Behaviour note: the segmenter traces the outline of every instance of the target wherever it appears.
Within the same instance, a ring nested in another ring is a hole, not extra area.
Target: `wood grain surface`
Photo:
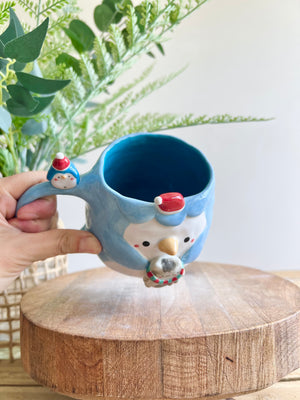
[[[22,356],[25,369],[36,381],[56,391],[75,398],[136,399],[181,399],[224,398],[265,388],[300,366],[300,290],[296,285],[277,276],[253,269],[238,266],[207,263],[193,263],[187,269],[186,276],[175,285],[161,289],[145,288],[140,279],[125,276],[104,268],[91,270],[65,276],[38,286],[25,295],[21,304],[22,324]]]

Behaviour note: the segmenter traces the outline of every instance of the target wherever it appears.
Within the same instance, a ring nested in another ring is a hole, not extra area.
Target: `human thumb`
[[[62,255],[70,253],[90,253],[97,254],[101,252],[102,248],[101,244],[95,236],[88,232],[68,229],[55,229],[37,233],[22,233],[19,235],[17,247],[22,258],[22,265],[28,265],[35,261],[44,260],[44,259],[58,255]]]

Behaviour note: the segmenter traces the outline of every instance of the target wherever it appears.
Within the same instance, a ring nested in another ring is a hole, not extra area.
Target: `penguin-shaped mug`
[[[18,201],[17,209],[41,197],[52,195],[71,195],[80,197],[86,201],[86,221],[84,229],[94,234],[102,244],[103,249],[99,256],[105,265],[119,272],[129,275],[142,277],[147,287],[161,287],[175,283],[184,275],[186,265],[195,260],[201,252],[211,224],[214,199],[214,172],[209,162],[198,149],[177,138],[162,134],[138,133],[125,136],[115,141],[106,148],[92,169],[80,177],[75,167],[62,153],[58,153],[47,175],[48,181],[29,188]]]

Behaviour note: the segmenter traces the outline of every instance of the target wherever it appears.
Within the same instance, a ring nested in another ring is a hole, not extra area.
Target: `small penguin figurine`
[[[47,177],[53,187],[60,189],[70,189],[75,187],[79,183],[80,179],[79,173],[77,169],[73,163],[62,153],[57,153],[48,172]]]

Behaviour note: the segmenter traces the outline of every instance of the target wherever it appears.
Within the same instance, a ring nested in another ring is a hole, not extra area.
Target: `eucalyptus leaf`
[[[21,72],[17,72],[16,75],[19,81],[23,87],[35,93],[42,94],[51,94],[56,92],[62,89],[66,86],[72,81],[68,80],[53,80],[41,78],[27,73]]]
[[[71,21],[68,32],[71,31],[76,35],[81,44],[83,50],[81,51],[88,51],[92,49],[95,36],[93,32],[89,27],[87,24],[80,20],[76,19]],[[71,36],[70,39],[72,40]]]
[[[30,136],[35,135],[41,134],[45,132],[48,126],[47,120],[37,121],[33,119],[31,119],[26,121],[21,130],[23,134]]]
[[[103,0],[102,3],[103,4],[107,6],[108,6],[114,13],[116,9],[115,4],[116,4],[120,1],[122,0]]]
[[[5,47],[3,42],[2,42],[0,38],[0,57],[4,57],[4,47]]]
[[[10,20],[14,21],[17,37],[24,35],[24,31],[19,19],[18,18],[16,14],[12,8],[10,8]]]
[[[20,22],[18,18],[12,8],[10,8],[10,20],[9,24],[7,28],[0,36],[0,40],[5,44],[14,39],[20,36],[24,35],[24,32]]]
[[[79,60],[70,55],[66,54],[68,53],[62,52],[56,59],[56,63],[57,65],[61,64],[65,64],[67,68],[71,67],[78,75],[81,75],[82,73],[80,68],[80,64]]]
[[[35,29],[32,31],[24,35],[10,41],[5,45],[4,53],[6,57],[12,58],[22,63],[26,63],[31,62],[38,58],[45,38],[48,27],[49,19],[48,17],[46,20]]]
[[[114,12],[110,7],[105,4],[100,4],[102,5],[97,6],[94,11],[94,20],[96,25],[100,31],[104,32],[108,31],[108,29],[114,17]]]
[[[118,7],[122,0],[105,0],[101,3],[104,5],[108,6],[113,12],[113,14],[110,23],[116,23],[116,24],[120,22],[123,16],[123,14],[122,13],[118,11]]]
[[[0,129],[7,133],[12,122],[10,113],[5,109],[2,107],[0,107]]]
[[[8,109],[10,113],[18,116],[29,117],[38,114],[42,111],[48,107],[53,100],[55,96],[49,96],[45,97],[32,97],[39,102],[38,106],[32,111],[31,111],[23,105],[19,103],[18,103],[12,99],[9,99],[6,104]]]
[[[8,85],[7,88],[9,93],[14,101],[24,106],[30,111],[34,111],[35,109],[38,105],[38,101],[34,100],[34,99],[29,91],[25,88],[20,85]]]
[[[2,59],[0,57],[0,72],[4,73],[5,74],[7,63],[8,65],[8,60]]]
[[[2,101],[5,102],[10,98],[9,94],[5,88],[2,88]]]
[[[21,71],[26,67],[26,63],[21,62],[17,61],[12,65],[12,69],[14,69],[17,73],[17,71]]]
[[[72,44],[76,50],[80,53],[81,53],[84,51],[84,47],[79,36],[74,32],[68,28],[63,28],[63,30],[66,34],[71,40]]]

